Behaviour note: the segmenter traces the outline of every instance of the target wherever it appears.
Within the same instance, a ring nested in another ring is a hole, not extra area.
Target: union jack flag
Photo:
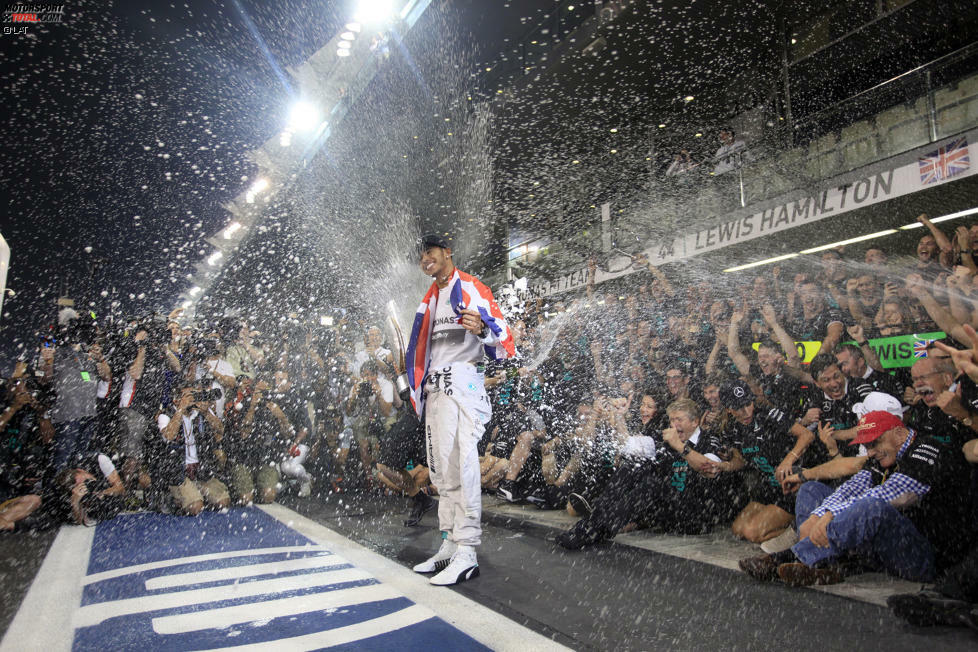
[[[450,305],[457,316],[465,308],[477,310],[490,333],[491,344],[484,344],[485,353],[493,360],[507,359],[515,356],[515,346],[512,333],[489,288],[475,277],[456,269],[449,283],[452,287],[450,294]],[[439,294],[438,284],[433,282],[417,311],[406,353],[406,372],[411,389],[411,402],[420,417],[423,411],[424,397],[422,386],[430,364],[429,346]]]
[[[963,137],[949,143],[945,146],[919,159],[919,168],[922,186],[941,182],[970,169],[970,161],[967,139]]]
[[[935,341],[934,339],[924,340],[916,339],[913,344],[913,354],[915,358],[921,358],[928,357],[928,346]]]

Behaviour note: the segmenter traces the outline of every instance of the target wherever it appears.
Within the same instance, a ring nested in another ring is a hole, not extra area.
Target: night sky
[[[17,294],[5,302],[1,331],[4,372],[25,342],[32,346],[33,332],[54,320],[56,297],[63,293],[88,302],[103,316],[114,299],[123,315],[170,309],[189,284],[188,273],[212,249],[203,241],[229,221],[223,204],[249,186],[258,171],[243,156],[282,129],[296,90],[284,68],[298,65],[335,35],[354,13],[353,2],[192,1],[188,2],[72,2],[66,5],[63,24],[28,28],[28,35],[3,35],[2,92],[7,135],[0,174],[7,205],[0,228],[12,251],[7,286]],[[527,19],[552,3],[545,1],[494,2],[469,0],[451,5],[453,19],[480,27],[469,42],[490,60],[507,35],[519,36]],[[446,8],[436,0],[428,12]]]

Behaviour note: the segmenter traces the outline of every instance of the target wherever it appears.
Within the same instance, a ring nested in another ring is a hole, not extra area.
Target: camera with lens
[[[207,389],[195,389],[192,394],[195,402],[208,402],[218,400],[223,396],[222,390],[218,388],[209,388]]]
[[[211,338],[201,338],[196,341],[195,346],[197,359],[201,361],[217,355],[219,352],[219,341]]]

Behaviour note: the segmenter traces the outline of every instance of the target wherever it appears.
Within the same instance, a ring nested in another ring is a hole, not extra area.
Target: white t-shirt
[[[477,337],[463,328],[458,322],[458,317],[450,305],[451,283],[446,288],[440,289],[438,298],[430,343],[430,368],[434,371],[456,363],[465,362],[476,364],[482,362],[484,354],[482,346]]]
[[[198,415],[198,411],[194,410],[190,415],[184,415],[182,418],[183,422],[182,427],[183,431],[185,455],[185,465],[194,464],[199,462],[198,454],[195,436],[194,422]],[[164,430],[171,421],[171,417],[165,414],[160,414],[157,419],[158,427],[160,431]]]
[[[383,347],[379,347],[371,353],[366,350],[361,350],[356,352],[353,362],[354,374],[359,375],[361,367],[367,360],[382,360],[386,361],[388,357],[392,355],[391,351]]]
[[[378,382],[380,386],[383,400],[388,403],[392,403],[394,396],[394,388],[393,383],[378,375]],[[371,405],[376,404],[376,396],[371,396],[370,401]]]

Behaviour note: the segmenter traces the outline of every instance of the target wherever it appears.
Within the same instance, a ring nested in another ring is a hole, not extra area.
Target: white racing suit
[[[485,390],[484,373],[471,363],[458,362],[442,368],[430,370],[423,388],[427,394],[425,413],[426,447],[432,485],[437,487],[439,496],[438,513],[440,530],[448,533],[449,538],[459,545],[478,546],[481,540],[481,478],[477,446],[482,437],[491,415],[491,406]]]

